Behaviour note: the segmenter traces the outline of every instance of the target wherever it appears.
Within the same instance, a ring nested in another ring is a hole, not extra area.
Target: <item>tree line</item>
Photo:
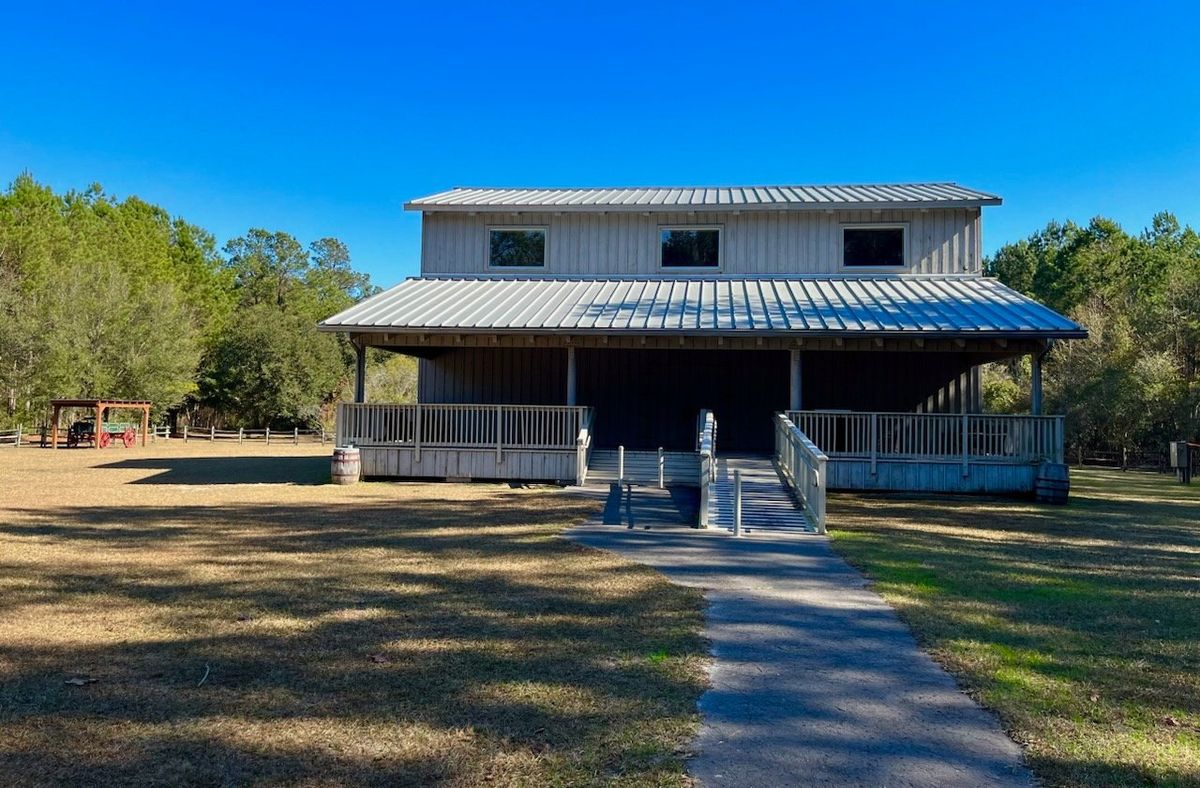
[[[96,396],[153,401],[156,418],[183,413],[194,423],[234,427],[307,428],[329,423],[333,403],[346,396],[352,384],[354,353],[345,337],[316,331],[317,322],[377,291],[366,275],[353,269],[347,246],[335,238],[322,238],[305,245],[287,233],[255,228],[221,246],[211,232],[136,197],[117,199],[98,186],[59,194],[23,173],[0,196],[0,419],[0,424],[36,426],[45,420],[51,398]],[[374,372],[380,386],[391,386],[400,397],[411,388],[412,362],[398,357]]]
[[[1004,246],[985,261],[985,270],[1008,285],[1073,318],[1089,332],[1089,339],[1058,343],[1050,350],[1043,367],[1047,412],[1065,414],[1068,453],[1072,458],[1092,452],[1135,452],[1155,459],[1165,454],[1167,441],[1181,439],[1200,440],[1200,235],[1168,213],[1158,213],[1144,231],[1132,236],[1111,219],[1095,218],[1085,226],[1053,221],[1027,238]],[[984,370],[985,407],[998,413],[1028,410],[1029,361],[1022,358]]]

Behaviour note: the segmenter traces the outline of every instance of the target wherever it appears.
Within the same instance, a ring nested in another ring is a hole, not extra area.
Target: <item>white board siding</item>
[[[904,223],[907,227],[908,273],[978,273],[981,269],[980,213],[978,209],[930,209],[925,211],[743,212],[652,213],[648,216],[638,213],[479,213],[425,213],[423,218],[422,274],[464,274],[503,273],[505,269],[488,269],[488,226],[548,226],[546,275],[660,274],[658,227],[665,225],[721,225],[724,274],[821,274],[840,273],[841,225],[851,223]]]
[[[895,461],[879,460],[872,474],[870,460],[830,458],[826,467],[826,485],[830,490],[859,490],[987,494],[1029,494],[1034,492],[1038,466],[1031,464],[973,462],[968,465],[968,475],[963,476],[961,463],[928,461]]]

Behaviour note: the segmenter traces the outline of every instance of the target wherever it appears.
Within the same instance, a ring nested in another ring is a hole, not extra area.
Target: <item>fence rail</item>
[[[590,429],[592,408],[584,406],[440,404],[378,404],[344,403],[338,406],[336,432],[337,446],[412,446],[417,453],[423,448],[473,448],[503,450],[578,450],[578,441],[585,426]]]
[[[873,471],[877,460],[961,462],[965,469],[971,461],[1027,463],[1046,461],[1062,463],[1063,459],[1063,418],[1059,416],[1040,416],[973,414],[934,414],[810,411],[786,411],[786,417],[831,459],[870,459]]]
[[[14,430],[0,431],[0,446],[8,445],[16,447],[20,447],[24,443],[28,443],[29,440],[28,435],[20,425]]]
[[[583,415],[580,429],[576,437],[576,485],[583,486],[586,482],[587,474],[591,456],[593,431],[594,411],[589,408]]]
[[[806,515],[817,533],[826,533],[826,468],[829,457],[787,416],[778,413],[775,418],[775,455],[776,463],[785,480],[799,499]]]
[[[181,436],[185,443],[190,441],[227,442],[243,443],[249,441],[261,441],[268,445],[274,442],[298,445],[302,438],[312,441],[319,441],[322,445],[332,438],[332,434],[323,430],[272,430],[268,428],[260,429],[219,430],[214,427],[198,427],[186,426],[182,429]],[[159,437],[158,428],[155,428],[155,438]]]

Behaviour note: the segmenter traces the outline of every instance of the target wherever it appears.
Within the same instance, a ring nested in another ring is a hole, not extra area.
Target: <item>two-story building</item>
[[[363,449],[364,475],[584,480],[589,465],[621,446],[633,465],[636,452],[665,452],[668,477],[693,479],[705,418],[718,424],[721,452],[778,453],[782,415],[829,457],[828,485],[887,489],[1032,490],[1037,464],[1061,459],[1061,420],[1040,415],[1040,358],[1053,340],[1085,336],[1077,324],[982,274],[981,213],[1000,198],[950,183],[841,186],[535,189],[458,188],[409,202],[404,208],[422,212],[421,273],[321,323],[324,330],[347,332],[361,352],[356,400],[364,404],[362,351],[372,346],[419,357],[419,408],[371,404],[344,406],[338,437]],[[1029,417],[984,417],[981,411],[979,365],[1023,354],[1034,357],[1034,413]]]

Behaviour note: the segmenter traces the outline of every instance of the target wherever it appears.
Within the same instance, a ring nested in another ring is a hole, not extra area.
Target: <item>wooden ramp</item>
[[[710,527],[732,531],[734,526],[734,471],[741,471],[742,485],[742,533],[811,533],[815,532],[778,474],[770,457],[746,456],[718,457],[717,477],[710,493],[709,507]]]

